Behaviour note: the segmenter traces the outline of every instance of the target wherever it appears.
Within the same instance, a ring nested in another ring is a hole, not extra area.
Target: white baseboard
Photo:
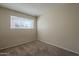
[[[1,50],[13,47],[20,45],[27,43],[34,41],[36,40],[32,40],[30,41],[24,42],[20,42],[17,44],[12,45],[5,47],[0,48],[0,50]]]
[[[78,52],[71,50],[67,48],[62,47],[54,44],[49,43],[45,41],[39,40],[40,41],[41,41],[50,45],[52,45],[65,50],[68,51],[78,54],[79,54]]]

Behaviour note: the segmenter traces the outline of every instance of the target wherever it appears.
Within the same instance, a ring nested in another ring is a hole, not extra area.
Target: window
[[[10,27],[13,29],[30,29],[34,28],[34,20],[29,19],[20,17],[15,16],[11,16],[11,22]]]

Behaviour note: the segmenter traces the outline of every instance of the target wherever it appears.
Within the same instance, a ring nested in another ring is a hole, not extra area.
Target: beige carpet
[[[50,45],[40,41],[34,41],[21,45],[14,47],[6,49],[0,51],[0,56],[78,56],[78,54],[73,53],[62,49],[54,46],[52,45]]]

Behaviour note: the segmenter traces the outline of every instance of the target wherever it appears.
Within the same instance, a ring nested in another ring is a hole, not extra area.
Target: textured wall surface
[[[18,12],[14,11],[4,8],[1,8],[0,6],[0,49],[10,47],[21,44],[31,41],[36,40],[36,18],[31,16],[26,15]],[[34,28],[35,29],[10,29],[10,18],[11,20],[10,16],[15,16],[27,18],[32,19],[35,21]]]
[[[78,25],[79,15],[79,8],[78,10],[79,6],[74,4],[69,4],[71,5],[58,6],[60,7],[57,6],[56,8],[56,6],[53,8],[45,12],[43,15],[38,18],[38,24],[37,22],[38,26],[38,40],[40,40],[56,46],[63,48],[68,50],[73,51],[77,53],[79,53],[79,46],[78,48],[79,44],[79,40],[78,37],[79,29],[78,31],[79,25],[78,27],[79,23]]]

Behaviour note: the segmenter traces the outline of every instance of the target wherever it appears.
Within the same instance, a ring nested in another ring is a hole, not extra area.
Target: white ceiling
[[[43,12],[47,10],[55,7],[56,6],[65,5],[67,4],[61,4],[49,3],[0,3],[0,6],[5,7],[9,9],[15,10],[20,12],[28,14],[34,16],[39,16],[43,14]]]
[[[1,6],[14,10],[28,14],[34,16],[38,16],[42,14],[43,12],[49,8],[50,8],[55,4],[51,4],[41,3],[2,3],[1,5],[0,3]]]

